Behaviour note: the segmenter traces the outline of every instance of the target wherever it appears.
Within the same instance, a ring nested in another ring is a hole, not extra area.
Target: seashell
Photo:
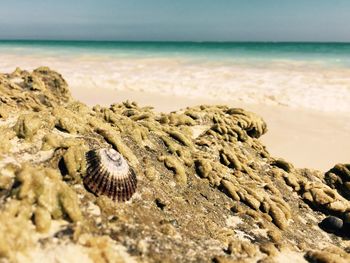
[[[338,231],[342,229],[343,225],[343,220],[337,217],[333,216],[328,216],[320,223],[320,227],[327,232],[329,232],[333,233]]]
[[[134,171],[128,164],[122,155],[112,148],[100,148],[102,149],[92,150],[86,153],[87,169],[86,175],[83,180],[86,187],[97,196],[101,195],[105,195],[115,201],[125,201],[129,200],[136,190],[137,184],[137,179]]]

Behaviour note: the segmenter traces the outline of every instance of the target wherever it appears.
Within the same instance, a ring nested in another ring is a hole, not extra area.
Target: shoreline
[[[337,163],[349,163],[350,137],[350,117],[343,113],[337,113],[321,112],[307,109],[295,109],[282,106],[277,106],[257,104],[250,104],[234,101],[222,101],[214,99],[190,98],[145,92],[131,91],[118,91],[104,88],[98,91],[98,96],[96,96],[96,89],[90,88],[75,87],[72,85],[71,91],[74,98],[83,102],[90,106],[98,104],[105,106],[115,103],[119,103],[128,100],[135,101],[143,106],[153,106],[156,111],[169,112],[192,106],[203,104],[223,104],[248,110],[261,115],[267,124],[268,130],[260,139],[272,156],[283,158],[292,163],[299,168],[305,168],[316,169],[326,172]]]

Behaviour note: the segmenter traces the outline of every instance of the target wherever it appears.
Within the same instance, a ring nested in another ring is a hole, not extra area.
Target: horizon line
[[[281,41],[267,40],[239,40],[221,41],[205,40],[201,41],[189,40],[122,40],[100,39],[47,39],[43,38],[38,39],[32,38],[34,39],[21,39],[23,38],[14,39],[0,38],[0,42],[16,42],[14,41],[23,42],[81,42],[104,42],[104,43],[108,42],[113,43],[111,42],[128,43],[183,43],[204,44],[208,44],[213,43],[217,44],[220,43],[224,44],[237,43],[270,43],[281,44],[285,43],[286,44],[290,43],[301,44],[305,43],[306,44],[350,44],[350,41],[325,41],[303,40],[295,40],[289,41],[285,40]]]

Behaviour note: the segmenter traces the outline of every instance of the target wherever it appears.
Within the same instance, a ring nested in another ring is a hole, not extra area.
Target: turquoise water
[[[0,54],[44,55],[60,56],[83,55],[92,55],[124,57],[189,57],[202,60],[224,60],[228,61],[247,60],[258,60],[265,61],[276,60],[309,61],[330,63],[341,66],[350,67],[350,43],[303,43],[241,42],[224,42],[220,43],[208,42],[114,42],[108,41],[104,42],[90,41],[0,41]]]

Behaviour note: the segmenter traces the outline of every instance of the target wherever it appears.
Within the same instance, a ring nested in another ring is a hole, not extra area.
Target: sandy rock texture
[[[202,105],[165,114],[154,112],[151,107],[141,107],[129,101],[106,108],[98,105],[90,108],[71,97],[67,84],[61,75],[43,66],[31,72],[16,69],[12,74],[0,74],[0,262],[96,262],[350,262],[349,230],[350,216],[350,165],[338,164],[325,174],[310,169],[296,169],[289,162],[271,156],[258,139],[267,131],[266,122],[255,114],[235,107]],[[87,165],[85,155],[88,150],[111,146],[122,154],[136,173],[138,181],[137,191],[128,202],[115,202],[104,196],[96,196],[86,189],[83,183]],[[326,231],[319,226],[320,222],[330,215],[339,219],[342,223],[337,231]]]

